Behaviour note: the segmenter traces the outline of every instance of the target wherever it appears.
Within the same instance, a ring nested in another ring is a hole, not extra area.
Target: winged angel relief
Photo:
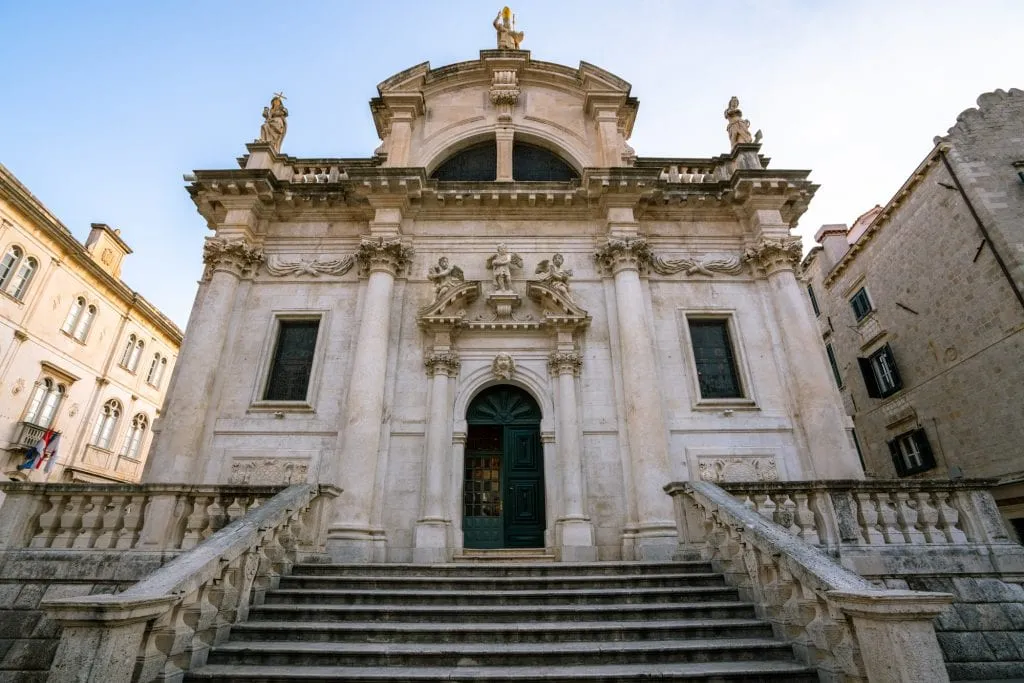
[[[516,253],[509,253],[505,244],[500,242],[497,247],[497,253],[489,257],[486,262],[487,268],[493,271],[493,279],[496,292],[512,292],[511,273],[512,268],[523,268],[522,258]]]
[[[440,257],[436,266],[431,266],[426,277],[435,285],[435,299],[439,298],[446,292],[464,282],[464,274],[461,268],[455,265],[450,265],[448,257]]]

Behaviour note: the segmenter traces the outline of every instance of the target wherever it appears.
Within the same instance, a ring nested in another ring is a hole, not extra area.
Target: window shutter
[[[876,398],[880,398],[881,394],[869,359],[857,357],[857,359],[865,384],[869,397]]]
[[[901,477],[906,476],[906,466],[901,453],[898,443],[898,439],[894,439],[887,442],[897,475]]]
[[[915,431],[913,437],[917,445],[921,455],[922,465],[919,471],[923,471],[934,468],[936,464],[932,450],[924,428]]]
[[[886,343],[883,348],[891,369],[894,385],[893,392],[902,388],[903,386],[901,377],[892,350],[888,343]]]

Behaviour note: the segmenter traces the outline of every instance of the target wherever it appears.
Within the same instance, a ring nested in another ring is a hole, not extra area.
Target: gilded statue
[[[289,113],[282,103],[286,96],[279,92],[272,97],[269,107],[264,107],[262,114],[264,121],[260,129],[259,141],[268,143],[275,153],[279,153],[287,128],[286,119]]]
[[[435,299],[440,297],[449,290],[464,282],[464,274],[461,268],[454,265],[450,265],[448,258],[443,256],[439,258],[437,265],[430,267],[427,277],[435,285]]]
[[[512,292],[511,273],[511,268],[522,268],[523,262],[520,256],[515,253],[509,253],[505,244],[500,242],[497,247],[497,253],[489,257],[486,262],[487,268],[493,271],[493,279],[496,292]]]
[[[494,20],[493,25],[497,33],[497,48],[500,50],[516,50],[520,49],[520,44],[524,38],[524,32],[515,32],[515,19],[509,7],[505,6],[498,14]]]
[[[724,116],[728,122],[727,127],[727,133],[732,146],[743,143],[750,143],[754,141],[749,129],[750,125],[749,120],[742,119],[742,112],[739,107],[739,99],[734,95],[730,100],[727,108],[724,113]]]
[[[571,296],[569,290],[569,280],[573,274],[573,270],[561,268],[564,262],[563,254],[555,253],[550,260],[545,259],[540,262],[536,268],[535,273],[540,276],[540,282],[550,287],[571,300]]]

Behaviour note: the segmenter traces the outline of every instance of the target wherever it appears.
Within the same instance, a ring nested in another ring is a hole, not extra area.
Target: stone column
[[[216,374],[222,368],[222,353],[238,285],[242,278],[251,276],[263,261],[263,251],[244,237],[229,238],[216,237],[205,240],[203,258],[206,268],[196,303],[176,365],[173,388],[168,391],[159,434],[155,435],[143,474],[144,483],[215,483],[198,481],[202,467],[201,449],[205,415]]]
[[[430,404],[426,438],[426,448],[421,511],[415,529],[413,562],[427,564],[444,562],[449,559],[449,535],[450,521],[447,517],[445,507],[446,474],[452,464],[451,455],[452,404],[450,398],[451,379],[457,375],[460,365],[458,356],[451,352],[434,353],[424,361],[431,377]]]
[[[509,182],[513,180],[513,170],[512,166],[513,148],[513,141],[514,133],[512,128],[507,125],[503,126],[500,123],[495,133],[496,141],[497,165],[496,181]]]
[[[661,399],[660,382],[654,346],[646,313],[647,309],[639,275],[651,256],[645,240],[633,237],[621,238],[612,237],[596,254],[599,266],[614,276],[627,437],[639,518],[635,540],[637,560],[670,559],[677,545],[676,527],[672,502],[662,489],[670,480],[667,432]]]
[[[788,365],[792,370],[786,379],[795,405],[793,419],[804,432],[809,453],[801,454],[802,472],[793,476],[798,479],[862,479],[864,475],[854,448],[845,429],[847,418],[842,408],[828,365],[818,329],[810,316],[803,289],[796,279],[794,270],[800,260],[802,252],[800,237],[762,237],[746,251],[743,258],[766,276],[776,326],[780,333]]]
[[[562,516],[559,520],[561,531],[561,561],[566,562],[597,561],[597,556],[593,526],[585,511],[583,476],[580,442],[580,429],[577,406],[575,379],[582,366],[582,358],[578,352],[553,352],[549,359],[549,370],[557,380],[558,420],[557,438],[562,488]]]
[[[451,443],[451,458],[449,472],[449,488],[450,494],[448,503],[449,517],[451,521],[451,541],[453,550],[463,548],[462,520],[464,501],[463,486],[464,488],[465,449],[467,438],[467,432],[461,432],[453,432]]]
[[[353,360],[344,415],[339,437],[340,453],[340,484],[344,491],[327,532],[327,551],[335,562],[371,562],[373,556],[372,547],[377,530],[370,527],[381,435],[393,289],[396,276],[406,267],[414,251],[397,237],[390,238],[364,238],[357,255],[360,265],[369,274]]]

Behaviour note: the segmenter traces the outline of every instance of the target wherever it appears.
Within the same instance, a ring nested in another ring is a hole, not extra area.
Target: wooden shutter
[[[887,358],[892,373],[894,386],[890,393],[893,393],[903,387],[902,380],[893,353],[889,344],[888,343],[883,346],[882,351]]]
[[[895,469],[898,476],[902,477],[907,475],[906,464],[904,460],[898,443],[898,439],[894,439],[887,442]]]
[[[857,357],[857,359],[865,384],[869,397],[876,398],[880,398],[881,394],[870,360],[866,358]]]
[[[932,450],[926,433],[924,429],[918,429],[912,434],[921,456],[922,464],[918,471],[923,471],[934,468],[936,464]]]

